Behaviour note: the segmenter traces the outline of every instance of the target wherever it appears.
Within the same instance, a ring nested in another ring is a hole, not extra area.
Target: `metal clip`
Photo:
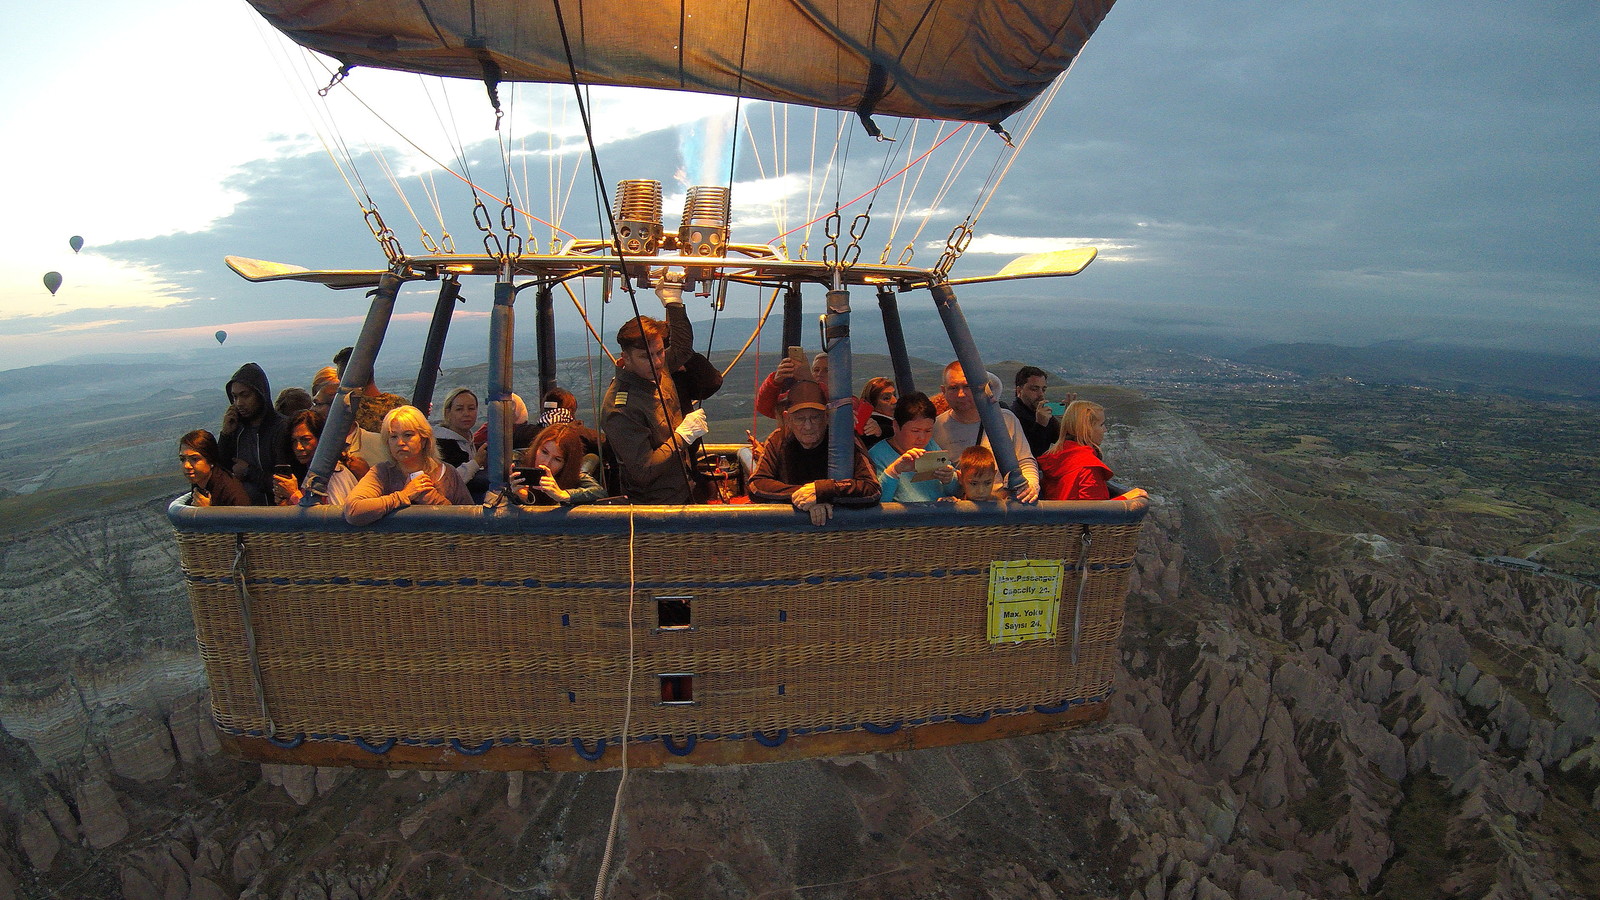
[[[344,80],[349,74],[351,66],[342,64],[332,77],[327,85],[317,91],[319,97],[326,97],[331,91],[336,86]]]

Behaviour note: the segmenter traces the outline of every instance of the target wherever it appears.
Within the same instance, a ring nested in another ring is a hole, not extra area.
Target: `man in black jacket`
[[[1015,377],[1015,399],[1002,404],[1017,417],[1033,454],[1036,458],[1049,450],[1060,434],[1060,419],[1052,414],[1044,399],[1048,374],[1038,367],[1027,365],[1020,368]]]
[[[681,298],[681,276],[662,275],[656,289],[666,316],[665,322],[642,316],[630,320],[619,329],[617,372],[602,402],[602,430],[618,465],[622,491],[636,503],[684,504],[693,503],[692,446],[707,433],[706,413],[701,409],[685,413],[672,373],[685,364],[692,354],[693,331]]]
[[[282,458],[286,420],[272,407],[270,386],[266,374],[259,365],[251,362],[240,367],[226,384],[230,405],[225,413],[218,443],[222,462],[244,487],[255,505],[273,505],[272,476],[274,467]]]

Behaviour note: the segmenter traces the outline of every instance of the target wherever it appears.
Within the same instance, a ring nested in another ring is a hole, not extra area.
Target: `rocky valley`
[[[1471,508],[1438,519],[1437,497],[1395,488],[1379,501],[1342,489],[1349,471],[1284,458],[1281,434],[1269,446],[1211,416],[1198,422],[1165,392],[1082,388],[1113,411],[1107,454],[1120,478],[1156,496],[1131,584],[1114,707],[1107,722],[1053,735],[825,761],[630,773],[606,885],[607,897],[877,897],[1132,898],[1150,900],[1385,897],[1557,898],[1595,896],[1600,870],[1600,652],[1595,589],[1577,578],[1496,567],[1475,557],[1482,541],[1501,536],[1506,549],[1527,538],[1509,520]],[[177,480],[154,478],[76,511],[34,506],[0,549],[0,897],[234,898],[575,897],[594,894],[620,774],[440,773],[261,766],[220,756],[164,506]]]

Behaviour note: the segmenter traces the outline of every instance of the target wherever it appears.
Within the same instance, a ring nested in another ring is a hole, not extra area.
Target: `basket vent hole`
[[[685,705],[694,703],[693,688],[693,675],[686,673],[659,674],[661,704],[667,705]]]
[[[691,597],[665,597],[657,598],[658,628],[663,631],[678,630],[687,630],[692,628]]]

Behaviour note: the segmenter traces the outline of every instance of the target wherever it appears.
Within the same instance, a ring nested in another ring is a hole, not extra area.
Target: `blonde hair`
[[[332,365],[321,369],[314,375],[311,392],[313,397],[320,393],[324,386],[331,382],[336,388],[340,382],[340,377],[337,370]]]
[[[1061,433],[1052,450],[1062,448],[1068,441],[1093,446],[1087,439],[1090,424],[1097,415],[1103,423],[1105,410],[1103,406],[1095,402],[1083,400],[1075,400],[1067,406],[1061,418]]]
[[[475,403],[481,402],[477,394],[471,389],[464,386],[453,388],[445,397],[442,406],[444,413],[448,413],[450,407],[459,396],[463,394],[468,394],[473,396]],[[470,437],[470,435],[464,435],[464,437]]]
[[[441,464],[432,428],[420,410],[414,406],[402,405],[390,410],[383,419],[378,433],[387,441],[392,424],[415,431],[424,438],[426,445],[423,452],[425,468],[430,474],[436,472]]]

